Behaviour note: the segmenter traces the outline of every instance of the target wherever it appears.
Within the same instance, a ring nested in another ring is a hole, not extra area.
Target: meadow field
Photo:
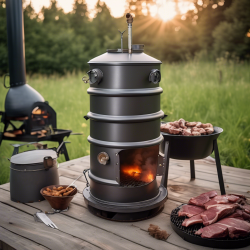
[[[218,142],[221,159],[222,164],[240,168],[246,168],[250,169],[250,68],[248,63],[220,59],[215,62],[202,62],[198,60],[194,60],[186,62],[173,64],[163,64],[161,71],[162,73],[162,80],[160,84],[164,91],[161,97],[161,108],[168,116],[164,121],[172,121],[181,118],[191,121],[209,122],[216,126],[222,127],[224,131],[219,137]],[[89,133],[89,121],[85,121],[83,117],[89,110],[89,97],[86,91],[89,85],[83,83],[81,79],[84,73],[67,74],[63,76],[54,75],[46,77],[40,75],[28,76],[28,84],[40,92],[43,96],[56,111],[58,128],[69,129],[75,132],[82,132],[84,135],[72,135],[66,140],[72,142],[66,146],[71,160],[89,154],[89,144],[87,140]],[[9,181],[9,163],[8,158],[12,156],[13,148],[10,141],[3,141],[0,150],[0,185]],[[4,102],[7,91],[1,83],[0,90],[0,110],[4,110]],[[32,149],[32,146],[23,146],[20,151]],[[58,147],[56,143],[47,142],[49,147]],[[64,162],[64,156],[59,156],[59,162]],[[3,131],[3,124],[0,123],[0,131]],[[3,77],[0,81],[3,82]]]

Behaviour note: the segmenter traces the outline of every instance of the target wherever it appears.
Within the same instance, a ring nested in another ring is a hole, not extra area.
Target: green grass
[[[208,62],[198,62],[194,60],[186,63],[170,64],[164,64],[162,67],[162,77],[161,86],[164,90],[161,99],[161,108],[168,116],[165,120],[172,121],[181,118],[191,121],[211,122],[214,125],[222,127],[224,131],[220,136],[218,142],[221,159],[222,164],[242,168],[250,168],[250,76],[249,63],[226,62],[225,60],[220,60],[216,63]],[[72,143],[67,145],[69,155],[71,159],[84,156],[89,154],[89,144],[86,139],[89,133],[89,121],[85,121],[83,117],[89,110],[89,98],[86,91],[88,86],[81,81],[82,74],[74,74],[62,77],[52,76],[48,78],[40,76],[34,76],[28,79],[28,83],[43,95],[43,96],[57,112],[57,118],[58,128],[70,129],[75,132],[83,132],[82,136],[71,136],[66,140]],[[9,162],[13,149],[9,141],[4,141],[0,148],[0,183],[4,183],[9,181]],[[1,84],[0,89],[0,110],[4,110],[4,99],[7,92]],[[222,82],[219,81],[219,71],[222,71]],[[48,143],[49,147],[56,146],[56,143]],[[24,146],[21,151],[33,148]],[[64,157],[60,155],[59,162],[64,161]],[[4,126],[0,125],[1,132]]]

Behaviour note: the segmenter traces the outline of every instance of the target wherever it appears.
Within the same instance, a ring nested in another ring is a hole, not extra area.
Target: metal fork
[[[59,228],[50,220],[50,219],[45,213],[41,212],[37,212],[36,214],[35,212],[34,218],[35,216],[37,220],[38,219],[46,225],[52,228],[57,229]]]

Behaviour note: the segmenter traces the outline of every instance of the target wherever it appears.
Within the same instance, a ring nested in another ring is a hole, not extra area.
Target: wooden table
[[[64,213],[49,215],[53,222],[58,226],[59,230],[52,229],[41,223],[34,221],[33,214],[40,209],[44,211],[50,211],[51,209],[47,201],[25,204],[17,203],[10,201],[10,187],[9,183],[0,186],[0,249],[58,249],[62,250],[89,249],[139,250],[144,249],[173,250],[182,249],[201,250],[210,248],[194,245],[185,241],[176,234],[172,229],[170,223],[170,211],[182,203],[186,203],[190,197],[195,196],[203,192],[214,189],[219,190],[218,178],[215,163],[211,160],[202,160],[196,161],[196,179],[190,182],[190,169],[188,161],[180,161],[171,159],[168,188],[169,196],[162,213],[155,217],[144,221],[124,223],[105,220],[92,215],[87,209],[82,195],[82,191],[85,187],[85,179],[83,177],[76,182],[79,192],[71,203],[69,211]],[[250,198],[250,171],[248,170],[222,166],[224,177],[225,185],[227,193],[236,193],[243,194]],[[70,184],[84,169],[89,168],[89,156],[77,159],[60,164],[59,172],[61,184]],[[169,238],[165,241],[157,240],[153,238],[148,234],[147,229],[151,223],[159,226],[170,234]],[[250,246],[242,249],[249,250]]]

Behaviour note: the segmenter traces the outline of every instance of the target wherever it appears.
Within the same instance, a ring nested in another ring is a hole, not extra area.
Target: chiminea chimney
[[[26,70],[25,61],[24,38],[23,13],[22,6],[22,0],[6,0],[6,6],[7,28],[8,54],[9,64],[10,84],[10,88],[7,94],[5,102],[5,111],[8,117],[20,117],[28,115],[29,110],[35,102],[44,102],[44,98],[35,90],[26,83]]]
[[[131,14],[129,13],[127,13],[126,16],[128,27],[128,51],[130,55],[132,52],[132,28],[133,18]]]

